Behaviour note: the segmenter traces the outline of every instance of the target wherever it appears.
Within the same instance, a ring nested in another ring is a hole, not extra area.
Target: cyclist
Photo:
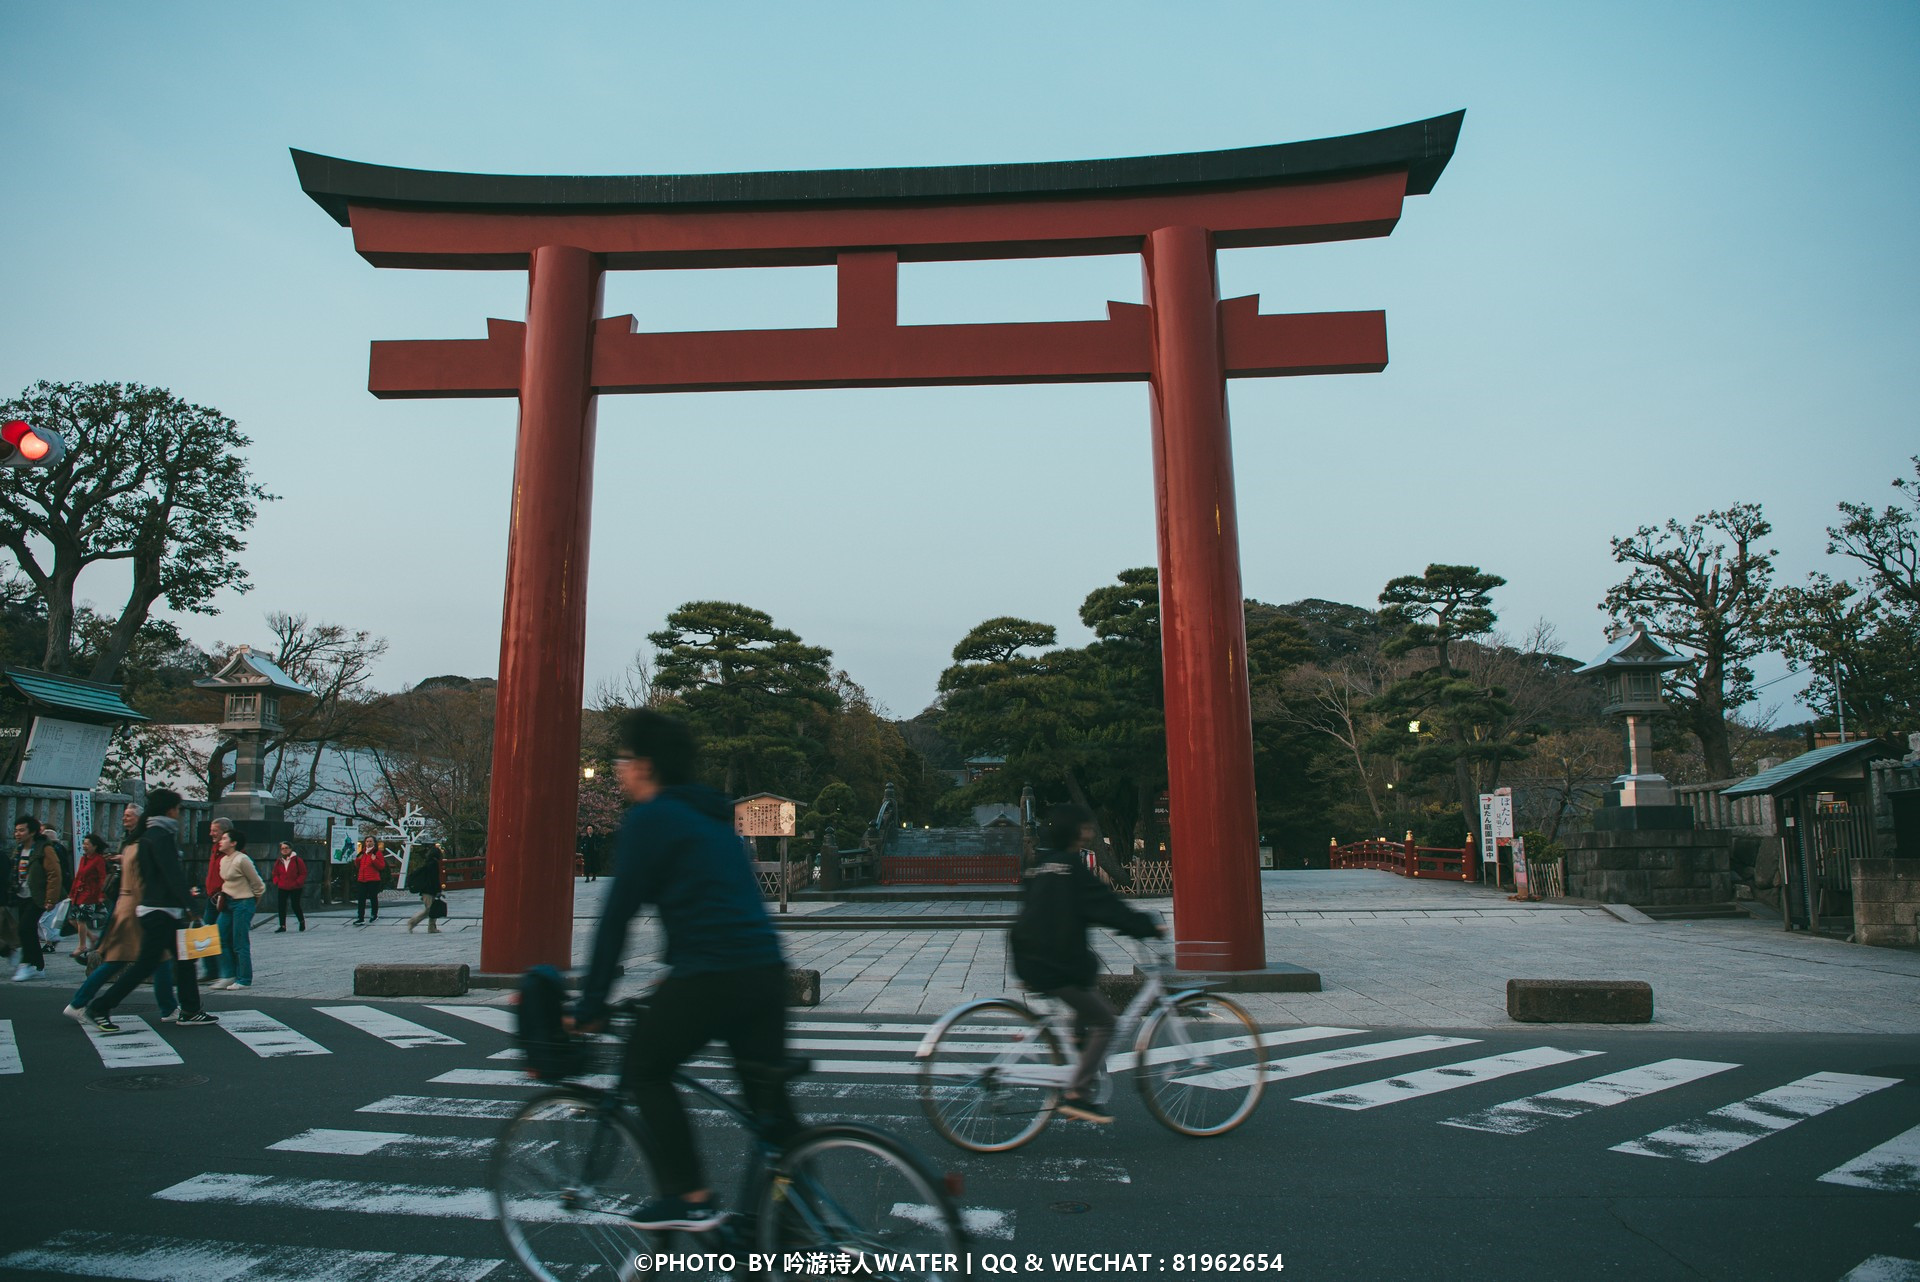
[[[636,1209],[630,1219],[638,1228],[702,1232],[725,1219],[706,1181],[672,1074],[716,1037],[731,1047],[749,1108],[772,1121],[777,1135],[799,1130],[778,1067],[786,1062],[786,970],[775,927],[765,910],[750,860],[733,828],[731,800],[714,790],[692,782],[695,742],[687,726],[659,713],[641,709],[623,717],[617,733],[616,780],[632,804],[614,838],[614,879],[604,902],[585,984],[569,1024],[580,1031],[595,1031],[607,1020],[607,994],[622,956],[631,920],[643,904],[656,904],[664,935],[668,975],[654,988],[625,1053],[621,1082],[636,1101],[650,1138],[649,1155],[661,1195]]]
[[[1079,1055],[1073,1077],[1056,1110],[1064,1117],[1109,1124],[1113,1117],[1089,1095],[1116,1023],[1116,1011],[1096,988],[1097,959],[1087,943],[1087,926],[1098,923],[1135,938],[1161,937],[1162,930],[1152,916],[1129,907],[1089,869],[1079,852],[1096,839],[1092,813],[1071,803],[1050,806],[1042,816],[1034,862],[1024,875],[1021,906],[1009,936],[1015,973],[1029,988],[1065,1003],[1074,1013]]]

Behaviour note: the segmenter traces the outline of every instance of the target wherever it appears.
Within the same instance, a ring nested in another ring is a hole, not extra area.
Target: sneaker
[[[630,1223],[636,1227],[647,1230],[700,1232],[715,1228],[728,1217],[711,1202],[693,1203],[676,1196],[664,1196],[649,1201],[638,1208],[628,1217]]]
[[[88,1019],[85,1009],[71,1005],[66,1005],[61,1012],[64,1016],[84,1024]]]
[[[93,1026],[101,1033],[110,1035],[119,1033],[122,1029],[119,1025],[113,1022],[110,1016],[104,1016],[92,1017]]]
[[[1112,1123],[1113,1115],[1091,1100],[1083,1096],[1067,1095],[1061,1098],[1055,1109],[1062,1117],[1101,1124]]]
[[[233,986],[234,981],[230,979],[222,978],[214,981],[208,986],[209,991],[222,990]]]
[[[226,984],[227,991],[250,988],[249,983],[239,981],[232,981]]]
[[[177,1008],[163,1013],[159,1017],[161,1021],[170,1023],[177,1022],[180,1017],[180,1013]]]
[[[16,969],[12,978],[14,982],[25,982],[40,977],[44,972],[43,968],[37,967],[22,963]]]
[[[192,1014],[180,1014],[173,1022],[180,1026],[199,1025],[211,1025],[219,1022],[216,1016],[204,1011],[200,1011]]]

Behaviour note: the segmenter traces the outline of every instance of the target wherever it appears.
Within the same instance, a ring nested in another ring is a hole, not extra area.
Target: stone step
[[[784,930],[941,930],[1004,929],[1014,921],[1013,913],[975,914],[903,914],[899,915],[814,913],[785,916],[770,909],[770,915],[778,927]]]
[[[1750,915],[1735,902],[1724,902],[1712,904],[1674,905],[1634,905],[1640,912],[1655,921],[1710,920],[1724,919],[1745,920]]]

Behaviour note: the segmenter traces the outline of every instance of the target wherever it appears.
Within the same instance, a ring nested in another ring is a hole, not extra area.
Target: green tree
[[[1513,713],[1502,688],[1477,681],[1462,667],[1462,643],[1488,633],[1498,619],[1491,606],[1491,592],[1506,582],[1473,566],[1430,564],[1422,575],[1404,575],[1391,580],[1380,595],[1382,622],[1395,631],[1382,648],[1386,656],[1431,656],[1431,663],[1395,681],[1376,701],[1375,709],[1388,719],[1368,747],[1399,758],[1414,781],[1449,776],[1463,818],[1477,816],[1478,769],[1492,771],[1502,762],[1524,756],[1524,748],[1485,733]]]
[[[1727,717],[1753,698],[1752,672],[1747,662],[1767,648],[1766,612],[1776,551],[1760,546],[1772,529],[1758,504],[1743,503],[1696,517],[1687,525],[1670,518],[1663,527],[1643,526],[1628,536],[1611,540],[1615,562],[1630,567],[1628,576],[1609,590],[1600,607],[1616,620],[1644,627],[1654,637],[1688,654],[1690,664],[1670,677],[1670,698],[1682,723],[1699,739],[1707,772],[1715,779],[1731,777],[1735,769]]]
[[[660,692],[675,697],[702,736],[703,749],[724,790],[733,796],[755,791],[791,792],[806,789],[816,763],[824,758],[828,715],[840,702],[832,687],[831,651],[805,644],[796,633],[775,626],[769,614],[734,602],[690,602],[668,615],[666,628],[649,636],[657,655],[653,686]]]
[[[91,679],[112,680],[158,601],[181,613],[213,613],[212,599],[222,588],[245,592],[251,584],[237,559],[259,504],[274,498],[253,481],[243,453],[250,441],[231,419],[210,408],[189,404],[165,390],[120,383],[39,383],[0,407],[0,414],[59,431],[67,442],[67,456],[56,469],[0,470],[0,540],[44,601],[47,621],[41,662],[46,671],[64,673],[74,669],[75,586],[83,570],[94,564],[125,561],[132,573],[129,594],[91,661]]]

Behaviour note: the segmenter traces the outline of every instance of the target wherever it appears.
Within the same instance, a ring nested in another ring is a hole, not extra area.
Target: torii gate
[[[498,688],[482,965],[489,973],[571,962],[571,847],[551,836],[576,811],[596,395],[601,393],[1145,380],[1150,384],[1176,926],[1180,938],[1224,942],[1180,953],[1184,969],[1254,971],[1265,967],[1241,582],[1225,378],[1381,371],[1388,360],[1383,312],[1261,315],[1257,297],[1218,299],[1215,250],[1388,235],[1407,196],[1429,193],[1452,155],[1464,112],[1368,133],[1228,151],[1062,163],[672,176],[502,176],[394,169],[292,151],[303,190],[353,235],[356,250],[374,266],[528,272],[527,320],[489,320],[486,339],[374,342],[369,389],[378,397],[515,397],[520,401]],[[1142,254],[1145,305],[1110,304],[1105,321],[914,326],[896,323],[899,262],[1135,253]],[[632,316],[599,316],[604,271],[837,264],[838,324],[828,328],[718,332],[638,333]]]

